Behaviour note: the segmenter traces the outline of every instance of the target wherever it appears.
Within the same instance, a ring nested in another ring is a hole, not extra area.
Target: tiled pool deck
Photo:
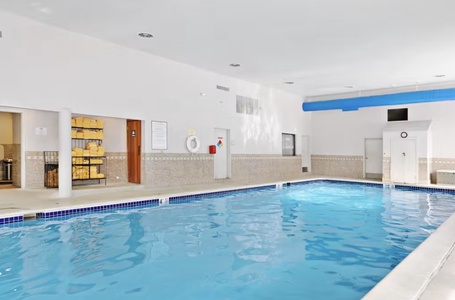
[[[277,182],[268,182],[245,186],[227,181],[220,181],[218,185],[185,187],[156,190],[145,189],[141,186],[135,185],[103,186],[87,187],[74,190],[71,198],[58,199],[58,191],[50,189],[34,190],[8,189],[0,189],[0,226],[6,223],[21,222],[29,217],[46,218],[65,216],[80,213],[88,213],[95,211],[118,209],[126,209],[137,206],[149,205],[153,206],[158,205],[163,201],[183,201],[188,198],[204,195],[209,196],[241,189],[252,189],[269,185],[274,187]],[[363,299],[455,299],[455,236],[455,215],[452,215],[449,219],[367,294]],[[431,190],[436,189],[455,194],[455,186],[426,186],[425,189]],[[338,180],[334,178],[315,178],[288,180],[283,183],[297,183],[306,180],[324,179]],[[383,185],[378,181],[354,181],[370,185]],[[416,189],[412,186],[399,185],[399,189]],[[350,179],[337,179],[343,181]]]

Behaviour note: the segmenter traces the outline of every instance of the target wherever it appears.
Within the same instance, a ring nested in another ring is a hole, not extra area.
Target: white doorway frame
[[[21,157],[21,180],[20,185],[21,183],[21,189],[25,189],[26,187],[26,172],[25,168],[26,164],[25,150],[26,148],[25,141],[26,141],[25,136],[25,131],[26,119],[25,115],[24,110],[16,108],[6,107],[4,107],[0,106],[0,111],[3,112],[20,114],[21,120],[21,138],[20,136],[21,144],[21,149],[20,153]]]
[[[305,157],[304,156],[305,150],[307,155],[306,156],[308,164],[307,167],[307,172],[305,173],[311,173],[311,162],[310,143],[310,136],[308,135],[302,135],[302,145],[301,149],[302,161],[302,169],[304,166],[304,161]],[[306,143],[304,142],[305,140],[306,138]]]
[[[231,141],[230,134],[231,136],[230,129],[226,128],[215,127],[213,131],[214,140],[217,140],[216,130],[225,130],[226,132],[226,140],[227,140],[225,144],[226,148],[227,162],[227,177],[228,179],[232,178],[231,169]]]
[[[365,138],[364,143],[364,151],[363,162],[364,160],[363,169],[363,178],[367,178],[367,174],[366,170],[367,160],[368,159],[367,154],[367,140],[381,140],[382,144],[381,151],[381,166],[383,161],[384,156],[383,147],[384,147],[383,138]],[[381,178],[377,178],[379,179],[382,179],[383,174],[383,170],[381,167]]]

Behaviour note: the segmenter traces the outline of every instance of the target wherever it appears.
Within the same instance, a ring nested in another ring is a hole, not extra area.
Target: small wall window
[[[295,134],[282,133],[282,155],[285,156],[295,156]]]
[[[258,115],[259,113],[259,101],[260,100],[251,98],[238,95],[236,97],[236,112],[238,113],[252,115]]]
[[[389,109],[388,112],[388,121],[407,121],[408,119],[408,109],[406,108],[403,108],[399,109]]]

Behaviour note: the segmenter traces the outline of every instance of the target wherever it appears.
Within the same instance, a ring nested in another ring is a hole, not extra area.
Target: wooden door
[[[128,167],[128,182],[135,183],[141,183],[141,142],[142,141],[141,134],[141,120],[127,120],[127,145]]]

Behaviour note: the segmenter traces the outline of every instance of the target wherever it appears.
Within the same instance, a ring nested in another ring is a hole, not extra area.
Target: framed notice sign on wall
[[[152,150],[167,150],[168,146],[167,139],[167,122],[159,121],[152,121]]]

